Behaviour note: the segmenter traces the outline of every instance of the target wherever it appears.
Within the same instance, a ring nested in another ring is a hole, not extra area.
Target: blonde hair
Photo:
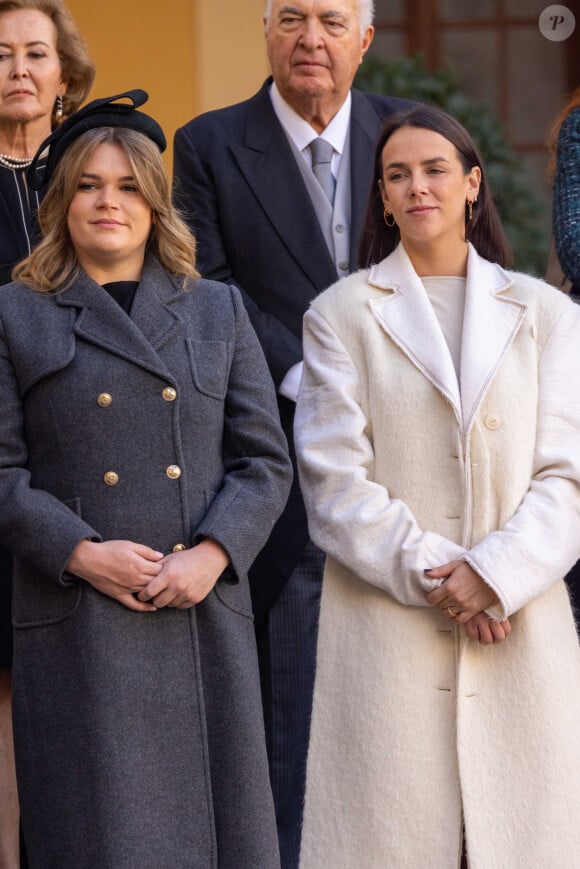
[[[154,220],[146,250],[155,255],[165,269],[175,275],[183,276],[185,289],[189,278],[199,277],[195,264],[195,238],[172,204],[170,183],[158,147],[144,134],[126,127],[102,127],[85,132],[71,144],[56,167],[38,214],[42,240],[32,253],[13,270],[12,277],[40,292],[49,292],[67,288],[79,274],[80,267],[67,225],[67,215],[81,176],[89,158],[101,144],[118,145],[127,156],[140,193],[153,212]]]
[[[61,66],[62,80],[66,83],[67,89],[63,97],[63,114],[67,116],[78,109],[87,97],[95,77],[95,68],[83,39],[69,10],[61,0],[0,0],[0,13],[18,10],[33,10],[41,12],[53,22],[57,35],[56,46]],[[52,127],[56,120],[53,113]]]

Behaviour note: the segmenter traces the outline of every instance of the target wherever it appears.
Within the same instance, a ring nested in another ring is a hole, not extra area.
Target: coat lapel
[[[70,288],[55,297],[59,305],[80,308],[74,329],[76,335],[140,366],[170,381],[174,380],[158,355],[157,350],[177,332],[183,329],[180,317],[171,310],[171,301],[179,298],[179,291],[175,288],[167,274],[153,257],[147,257],[143,272],[135,297],[131,317],[127,316],[114,299],[83,272]]]
[[[462,338],[461,371],[461,399],[463,412],[464,430],[468,432],[502,360],[519,329],[526,310],[526,304],[503,293],[511,286],[511,279],[502,268],[479,257],[474,248],[470,244],[469,249],[465,307]]]
[[[156,352],[177,336],[183,334],[185,328],[183,320],[176,311],[177,303],[182,300],[183,290],[178,280],[172,279],[155,258],[147,258],[131,312],[131,319]]]
[[[519,329],[525,313],[526,304],[503,293],[511,286],[511,279],[502,268],[481,258],[470,244],[469,250],[459,383],[447,344],[429,299],[403,247],[400,243],[394,253],[370,270],[369,284],[391,292],[383,298],[371,300],[370,304],[375,317],[396,344],[450,402],[463,431],[467,433],[509,347]]]
[[[453,407],[457,420],[461,424],[461,403],[458,380],[449,350],[438,321],[421,281],[415,272],[403,246],[399,245],[388,258],[372,268],[369,277],[369,284],[390,291],[386,297],[371,300],[370,304],[374,315],[380,324],[411,361],[433,384]]]
[[[248,111],[246,132],[243,144],[231,144],[231,150],[239,168],[267,216],[292,256],[301,266],[316,289],[328,286],[336,280],[336,267],[330,254],[318,220],[286,136],[273,110],[268,91],[270,79],[251,102]]]

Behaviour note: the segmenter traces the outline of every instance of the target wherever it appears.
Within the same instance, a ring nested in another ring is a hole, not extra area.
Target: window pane
[[[548,226],[551,220],[551,206],[552,182],[548,172],[549,155],[547,151],[538,152],[520,153],[522,163],[527,167],[531,179],[535,184],[535,192],[542,202],[543,206],[543,213],[539,216],[543,225]]]
[[[367,55],[388,61],[406,56],[405,45],[405,40],[402,32],[376,31],[372,44]]]
[[[397,23],[402,21],[404,13],[403,6],[403,0],[375,0],[375,23],[385,22],[392,23]]]
[[[440,0],[439,9],[440,17],[443,21],[447,19],[473,19],[484,20],[494,17],[496,3],[495,0]]]
[[[483,102],[491,106],[496,105],[498,90],[498,43],[496,34],[492,31],[453,30],[443,33],[441,42],[442,56],[461,89],[466,95],[478,102]]]
[[[512,18],[533,18],[537,20],[544,9],[548,6],[553,4],[547,0],[504,0],[506,15]],[[571,8],[574,4],[573,0],[562,0],[561,5],[565,5]]]
[[[544,39],[536,28],[522,28],[513,29],[509,35],[507,59],[508,64],[509,126],[509,136],[513,144],[544,141],[552,121],[562,104],[562,94],[566,92],[565,52],[561,44]]]
[[[552,205],[551,200],[552,184],[547,172],[548,158],[547,153],[524,153],[520,155],[522,164],[526,167],[530,181],[534,186],[534,193],[540,201],[540,206],[537,214],[530,214],[530,223],[540,229],[544,238],[544,246],[539,257],[541,263],[543,258],[544,264],[539,271],[542,278],[548,261],[549,243],[552,232]]]

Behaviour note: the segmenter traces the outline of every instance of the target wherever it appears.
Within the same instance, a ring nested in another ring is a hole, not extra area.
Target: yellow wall
[[[268,72],[263,36],[262,19],[265,0],[158,0],[68,0],[68,5],[88,44],[96,64],[97,74],[91,97],[105,96],[136,87],[144,88],[151,95],[145,109],[161,123],[168,139],[167,166],[171,165],[171,143],[175,129],[197,114],[244,99],[256,91]]]

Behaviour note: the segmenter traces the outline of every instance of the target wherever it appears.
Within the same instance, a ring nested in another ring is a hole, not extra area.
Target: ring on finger
[[[452,606],[450,605],[446,607],[446,610],[450,618],[454,618],[458,615],[458,611]]]

